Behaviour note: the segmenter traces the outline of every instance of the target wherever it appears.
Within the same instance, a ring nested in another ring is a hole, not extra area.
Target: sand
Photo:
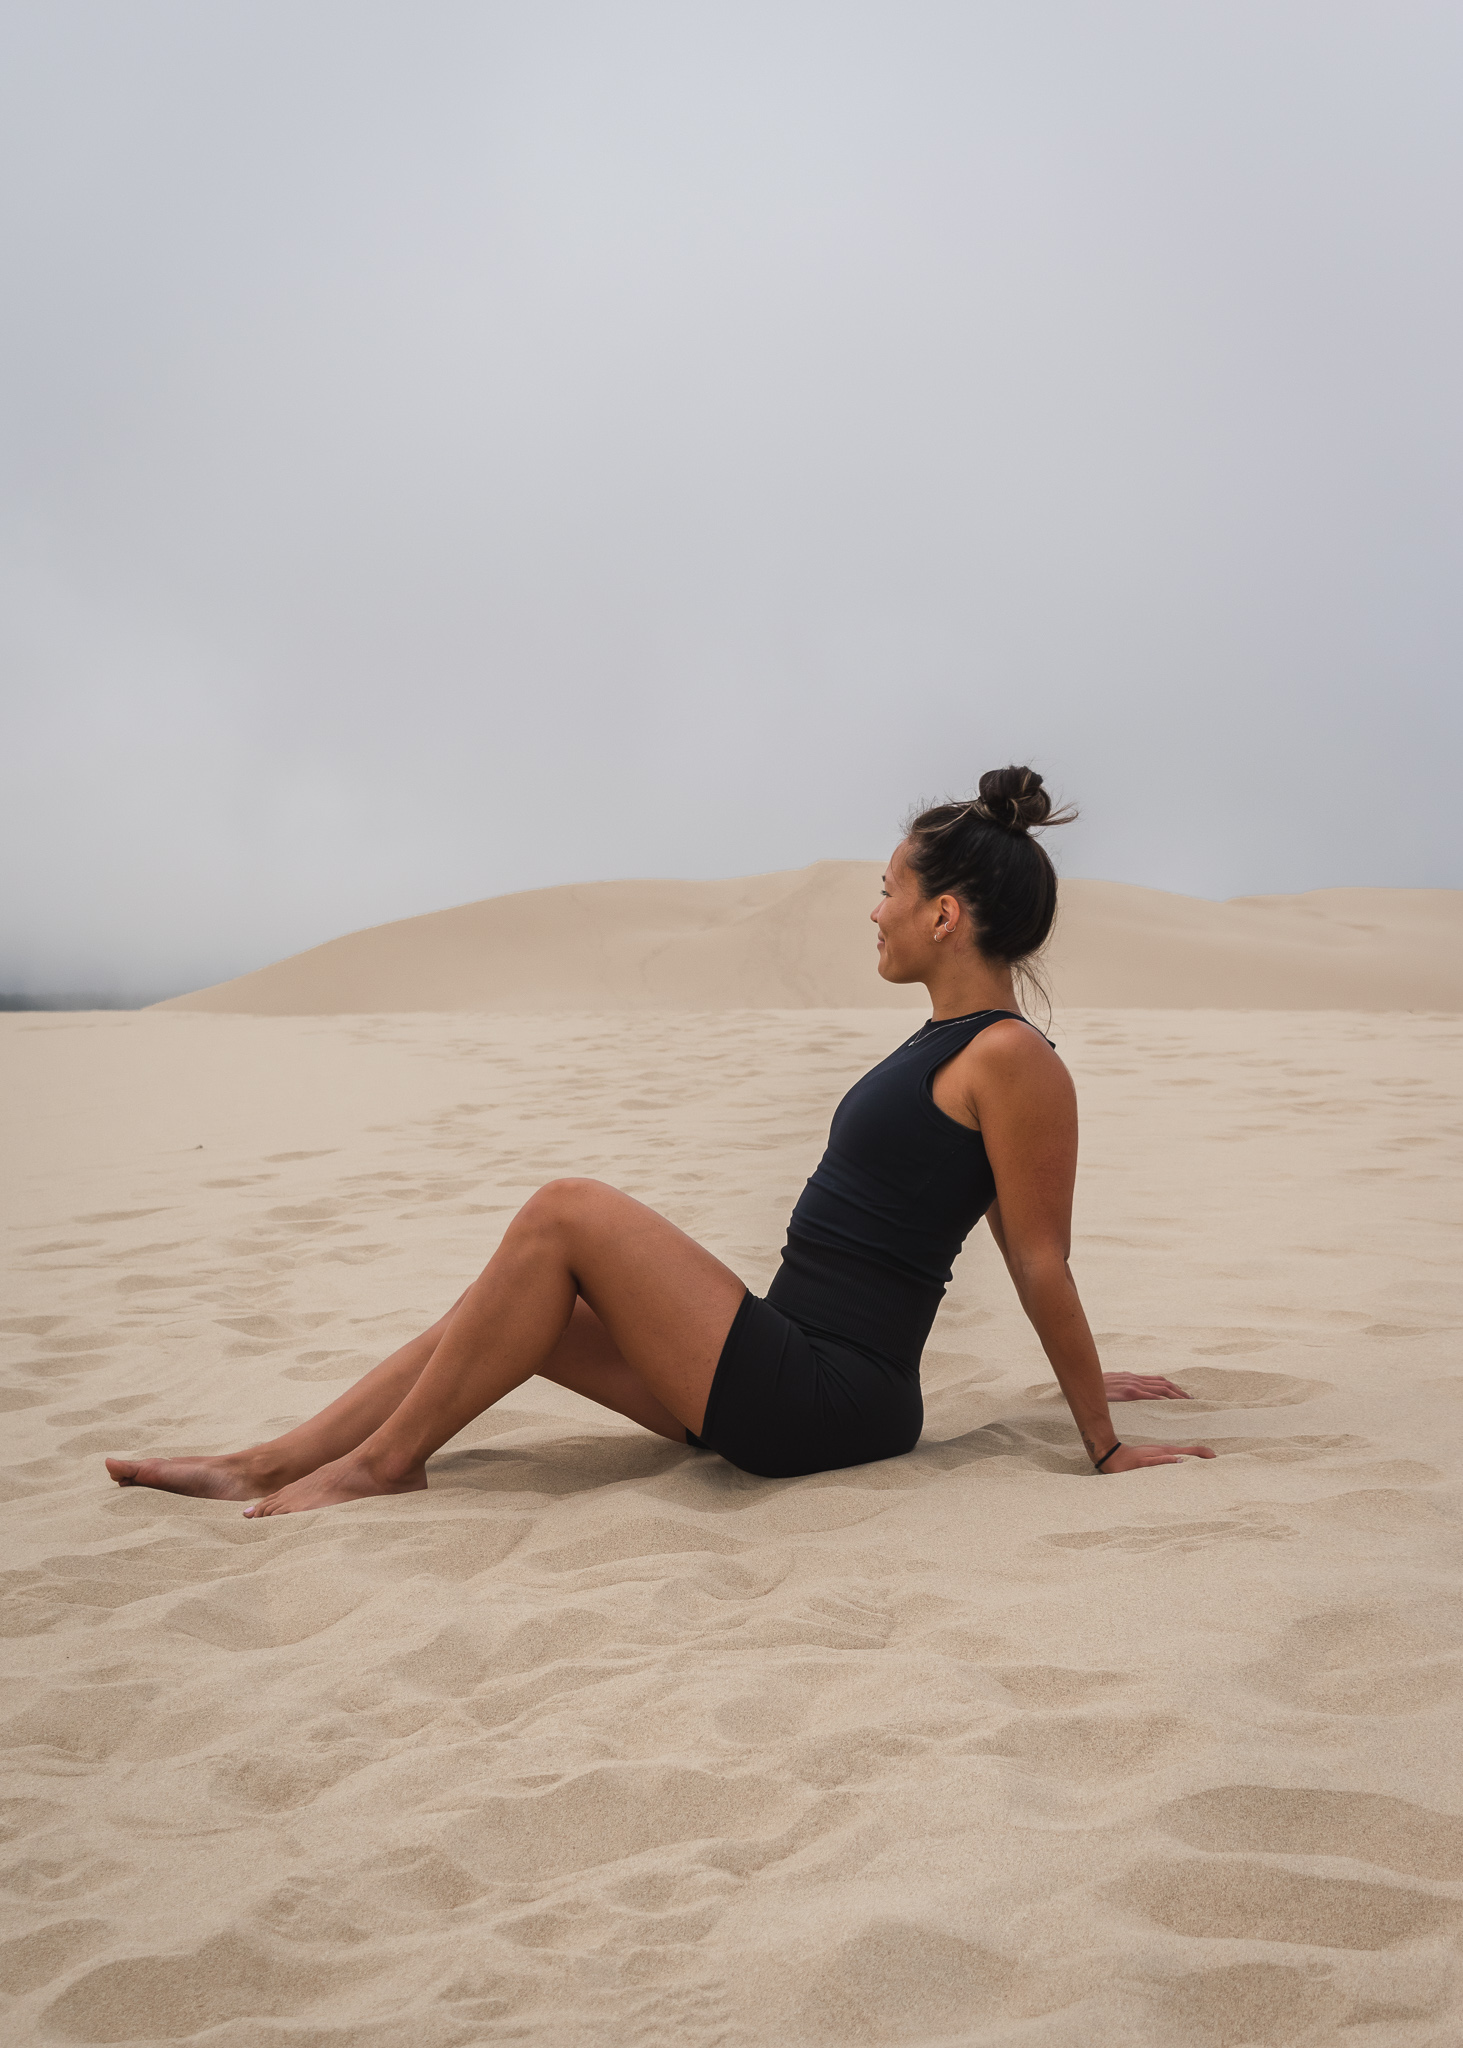
[[[923,991],[887,987],[873,976],[869,914],[879,888],[879,863],[827,861],[802,870],[716,882],[618,882],[551,888],[498,897],[352,934],[224,984],[175,999],[162,1007],[261,1016],[470,1010],[479,1013],[755,1008],[920,1007]],[[1108,882],[1065,881],[1046,974],[1057,1002],[1071,1006],[1251,1009],[1463,1010],[1463,890],[1339,889],[1215,902]]]
[[[102,1453],[234,1447],[305,1414],[451,1300],[532,1186],[567,1169],[601,1174],[660,1206],[761,1287],[839,1090],[907,1030],[908,1013],[880,1009],[341,1017],[151,1013],[0,1019],[7,1205],[4,1749],[7,1893],[0,1971],[7,2041],[346,2045],[1011,2043],[1013,2048],[1232,2048],[1275,2043],[1441,2048],[1463,2035],[1456,1943],[1463,1912],[1460,1312],[1454,1268],[1462,1019],[1392,1011],[1378,985],[1355,1010],[1065,1009],[1055,1028],[1084,1104],[1074,1265],[1109,1364],[1173,1372],[1198,1396],[1190,1408],[1120,1408],[1123,1435],[1203,1432],[1216,1461],[1094,1479],[984,1230],[963,1258],[926,1358],[927,1433],[909,1458],[801,1481],[757,1481],[536,1383],[484,1418],[433,1462],[428,1494],[252,1524],[234,1508],[109,1487]]]

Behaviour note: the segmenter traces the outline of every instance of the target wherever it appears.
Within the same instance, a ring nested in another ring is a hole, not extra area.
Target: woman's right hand
[[[1199,1444],[1182,1445],[1164,1444],[1131,1444],[1124,1442],[1101,1467],[1101,1476],[1179,1462],[1186,1458],[1213,1458],[1216,1454],[1210,1447]]]

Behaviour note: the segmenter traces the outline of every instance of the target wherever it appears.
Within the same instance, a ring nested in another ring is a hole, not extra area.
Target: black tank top
[[[834,1114],[825,1155],[803,1190],[790,1219],[783,1263],[766,1298],[803,1328],[844,1341],[909,1371],[915,1369],[962,1243],[995,1199],[995,1183],[982,1136],[946,1115],[932,1100],[933,1074],[989,1025],[1017,1014],[992,1010],[926,1024],[850,1089]]]

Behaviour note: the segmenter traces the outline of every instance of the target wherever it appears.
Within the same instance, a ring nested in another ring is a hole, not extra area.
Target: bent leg
[[[417,1490],[426,1485],[425,1459],[489,1405],[545,1367],[563,1339],[580,1296],[593,1311],[621,1360],[674,1421],[699,1433],[715,1367],[746,1288],[728,1268],[669,1221],[627,1195],[590,1180],[565,1180],[541,1189],[511,1223],[497,1252],[463,1298],[425,1369],[397,1408],[359,1448],[264,1501],[250,1514],[287,1512],[383,1493]]]
[[[685,1442],[686,1430],[618,1350],[596,1314],[581,1297],[556,1348],[539,1368],[539,1376],[572,1390],[636,1422],[675,1443]]]

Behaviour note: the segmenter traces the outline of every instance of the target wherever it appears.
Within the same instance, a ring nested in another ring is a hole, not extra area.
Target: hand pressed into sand
[[[1132,1444],[1125,1442],[1102,1464],[1100,1477],[1162,1465],[1181,1462],[1189,1458],[1210,1459],[1216,1455],[1212,1448],[1199,1444],[1178,1445],[1170,1444]]]
[[[1187,1391],[1166,1377],[1159,1375],[1146,1375],[1129,1372],[1106,1372],[1102,1376],[1108,1402],[1154,1399],[1191,1399]]]
[[[1102,1477],[1114,1472],[1126,1472],[1169,1463],[1177,1463],[1188,1457],[1211,1458],[1216,1454],[1205,1445],[1137,1444],[1124,1442],[1101,1466]],[[1164,1376],[1120,1372],[1101,1375],[1108,1402],[1156,1399],[1190,1399],[1188,1392]],[[1087,1447],[1094,1460],[1103,1453],[1089,1441]]]

